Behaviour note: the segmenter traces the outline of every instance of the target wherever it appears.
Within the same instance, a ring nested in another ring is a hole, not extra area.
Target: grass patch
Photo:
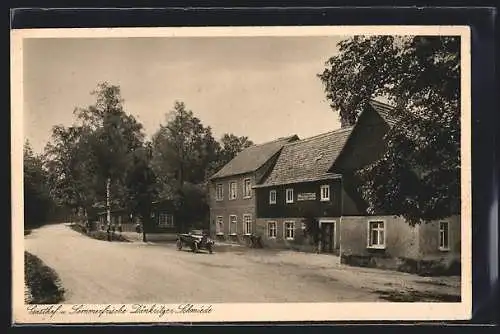
[[[26,252],[24,253],[25,263],[25,283],[29,289],[29,296],[26,296],[26,303],[31,304],[57,304],[64,300],[64,290],[61,285],[58,275],[55,271],[44,264],[42,260],[30,253]]]
[[[377,290],[376,293],[380,294],[381,298],[391,302],[461,302],[461,296],[459,295],[446,294],[430,292],[408,291],[387,291]]]
[[[109,241],[108,239],[108,235],[106,231],[99,230],[95,231],[89,231],[84,227],[78,224],[73,224],[69,226],[74,230],[84,235],[92,238],[95,239],[103,241]],[[112,233],[111,236],[112,236],[111,241],[124,242],[130,242],[130,240],[129,240],[122,235],[118,233]]]

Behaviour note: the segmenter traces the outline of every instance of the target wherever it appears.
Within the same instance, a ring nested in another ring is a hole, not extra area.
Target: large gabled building
[[[220,239],[237,242],[244,241],[245,237],[253,233],[254,229],[256,201],[253,187],[260,182],[267,175],[274,165],[283,146],[298,139],[295,135],[262,144],[251,146],[243,150],[211,177],[209,182],[210,212],[210,233]]]
[[[265,246],[316,249],[318,245],[311,245],[309,238],[304,237],[305,219],[313,218],[317,220],[321,231],[320,251],[339,254],[346,263],[391,267],[406,266],[412,263],[437,262],[455,263],[460,261],[460,212],[450,212],[449,218],[413,227],[403,219],[388,212],[379,212],[375,215],[367,213],[367,204],[363,199],[359,190],[360,181],[356,175],[357,171],[374,162],[384,154],[386,145],[385,136],[392,126],[397,126],[396,121],[391,115],[391,106],[372,100],[366,106],[353,127],[345,128],[286,144],[281,151],[271,171],[261,182],[255,185],[257,219],[256,232],[262,236]]]

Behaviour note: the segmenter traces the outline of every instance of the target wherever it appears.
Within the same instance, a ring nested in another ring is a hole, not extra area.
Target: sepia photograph
[[[12,32],[13,132],[13,185],[14,321],[31,322],[306,320],[382,319],[386,317],[432,318],[462,318],[470,312],[471,267],[470,154],[469,30],[464,27],[417,28],[319,27],[245,28],[46,29]]]

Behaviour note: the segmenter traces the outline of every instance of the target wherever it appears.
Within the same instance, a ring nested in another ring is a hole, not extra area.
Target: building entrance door
[[[326,253],[333,253],[335,249],[335,221],[320,221],[321,235],[321,252]]]

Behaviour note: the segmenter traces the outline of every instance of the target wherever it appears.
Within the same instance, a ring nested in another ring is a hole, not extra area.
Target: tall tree
[[[123,199],[117,196],[113,198],[112,189],[122,189],[122,196],[126,193],[123,186],[125,180],[127,167],[131,162],[133,152],[142,147],[144,136],[141,125],[135,118],[124,111],[120,88],[121,87],[104,82],[99,84],[93,94],[96,98],[96,103],[85,108],[76,108],[75,113],[82,123],[81,127],[89,132],[88,140],[89,148],[93,157],[94,167],[93,173],[105,181],[105,193],[107,213],[107,222],[110,223],[110,215],[112,203],[123,204]]]
[[[433,36],[399,37],[386,36],[355,36],[339,43],[339,53],[329,59],[323,72],[318,75],[324,84],[326,95],[333,109],[339,111],[342,126],[353,125],[369,99],[383,97],[394,106],[390,115],[396,122],[386,136],[387,150],[379,160],[358,172],[363,181],[361,188],[363,196],[369,205],[369,212],[388,212],[405,217],[411,225],[441,218],[459,212],[460,200],[460,44],[459,37]]]
[[[206,190],[203,185],[213,163],[217,158],[219,145],[212,135],[211,127],[205,127],[192,111],[187,109],[184,103],[176,101],[173,110],[167,116],[167,123],[161,127],[153,136],[152,141],[153,152],[152,165],[155,173],[161,186],[160,197],[173,199],[178,209],[178,214],[183,218],[176,220],[182,224],[176,227],[183,231],[186,226],[201,218],[189,211],[195,207],[199,208],[198,204],[206,202]]]
[[[128,206],[132,214],[141,218],[142,224],[143,241],[147,242],[147,234],[152,226],[152,217],[151,219],[152,205],[153,201],[157,198],[158,191],[157,190],[156,177],[151,166],[152,151],[150,145],[146,144],[144,147],[135,151],[132,157],[132,162],[127,172],[126,180],[126,184],[128,192]]]

